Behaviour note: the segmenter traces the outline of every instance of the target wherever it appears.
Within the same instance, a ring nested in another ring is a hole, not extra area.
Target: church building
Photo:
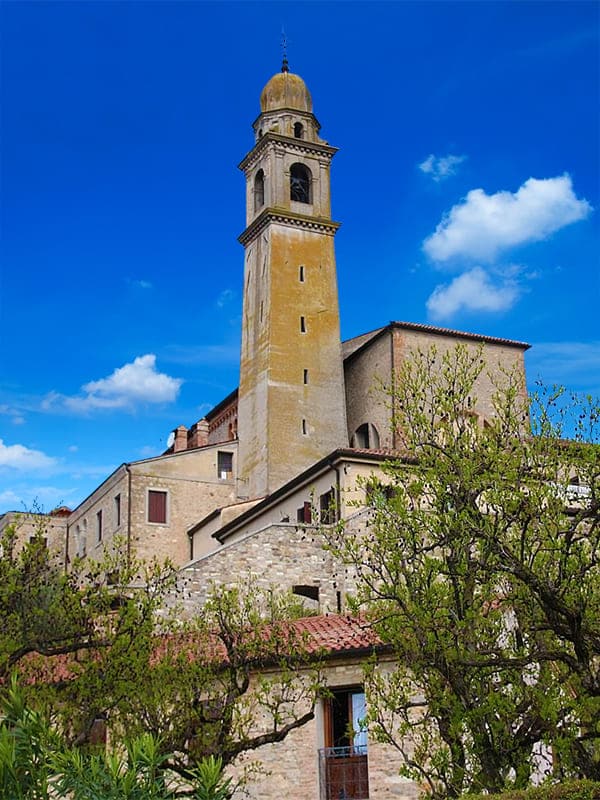
[[[268,81],[260,96],[260,112],[253,124],[253,145],[239,165],[245,176],[246,227],[238,239],[244,248],[242,341],[239,387],[188,429],[184,424],[174,429],[169,449],[161,455],[122,465],[62,522],[65,527],[63,549],[66,564],[76,556],[98,558],[117,535],[141,558],[169,557],[181,570],[189,588],[187,604],[191,612],[200,608],[210,584],[233,584],[252,575],[258,584],[295,592],[309,609],[335,625],[353,588],[352,578],[323,546],[319,528],[342,519],[355,530],[368,525],[366,482],[381,473],[381,464],[398,453],[390,408],[378,386],[392,387],[395,376],[412,353],[435,346],[440,354],[462,343],[469,349],[482,349],[487,366],[478,379],[477,400],[472,411],[483,423],[492,415],[493,373],[496,369],[524,373],[525,343],[408,322],[394,321],[341,342],[334,241],[339,224],[331,218],[331,171],[336,148],[323,139],[307,86],[283,61],[283,69]],[[330,708],[324,700],[313,721],[279,744],[266,746],[257,754],[272,774],[249,791],[252,798],[280,800],[294,784],[292,796],[313,799],[415,798],[418,787],[398,777],[398,756],[361,734],[345,774],[333,775],[327,760],[337,743]],[[344,710],[344,735],[363,699],[359,655],[364,658],[365,648],[350,645],[336,648],[330,671],[330,686]]]

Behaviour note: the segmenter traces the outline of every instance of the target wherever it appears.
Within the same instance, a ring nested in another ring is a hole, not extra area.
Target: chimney
[[[207,420],[204,418],[192,425],[188,432],[187,437],[187,444],[188,448],[196,448],[208,445],[209,424]]]
[[[180,425],[173,432],[174,438],[172,447],[174,453],[183,451],[187,449],[188,437],[187,427]]]

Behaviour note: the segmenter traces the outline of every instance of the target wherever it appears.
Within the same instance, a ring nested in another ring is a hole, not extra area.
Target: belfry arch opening
[[[297,162],[291,165],[290,172],[290,198],[292,201],[310,204],[312,201],[312,176],[309,168],[305,165]]]
[[[254,205],[255,211],[259,210],[264,205],[265,191],[265,181],[263,169],[259,169],[254,178]]]
[[[294,137],[298,139],[303,139],[304,137],[304,127],[302,123],[300,122],[296,122],[293,127],[294,133]]]
[[[376,427],[371,423],[363,423],[355,431],[351,441],[351,446],[355,448],[366,449],[377,449],[380,445],[380,438]]]

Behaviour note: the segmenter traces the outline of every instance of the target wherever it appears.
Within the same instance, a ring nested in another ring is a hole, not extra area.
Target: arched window
[[[370,423],[365,423],[357,428],[352,439],[352,446],[356,448],[365,449],[375,449],[379,448],[380,442],[378,431],[374,425]]]
[[[264,173],[261,168],[256,174],[254,181],[254,205],[255,211],[261,208],[264,204]]]
[[[312,202],[311,191],[311,172],[304,164],[298,163],[293,163],[290,169],[290,200],[307,204]]]
[[[296,122],[294,125],[294,137],[300,139],[304,138],[304,130],[303,126],[301,122]]]

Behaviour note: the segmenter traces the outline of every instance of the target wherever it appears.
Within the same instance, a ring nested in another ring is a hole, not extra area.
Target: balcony
[[[321,795],[319,800],[369,800],[367,745],[361,745],[347,747],[335,747],[323,748],[319,750],[319,764]]]

